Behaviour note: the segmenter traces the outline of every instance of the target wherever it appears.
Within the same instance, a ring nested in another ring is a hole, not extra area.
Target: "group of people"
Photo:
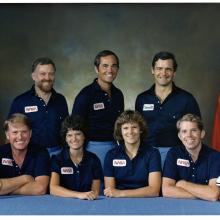
[[[124,97],[120,89],[116,88],[113,84],[119,70],[119,58],[113,51],[105,50],[97,54],[94,61],[94,65],[97,78],[89,85],[82,89],[76,97],[73,106],[71,115],[69,116],[66,98],[53,89],[56,68],[54,62],[48,58],[39,58],[32,64],[32,77],[34,84],[30,90],[20,95],[14,99],[4,126],[8,143],[0,147],[0,195],[11,194],[40,195],[47,193],[58,196],[94,200],[102,193],[108,197],[155,197],[160,195],[177,198],[198,198],[206,200],[215,201],[219,199],[220,192],[216,182],[220,172],[220,153],[202,143],[205,133],[198,104],[192,94],[176,86],[173,81],[177,70],[177,62],[174,55],[169,52],[159,52],[153,58],[151,71],[155,81],[154,85],[148,90],[138,95],[135,104],[135,110],[124,110]]]

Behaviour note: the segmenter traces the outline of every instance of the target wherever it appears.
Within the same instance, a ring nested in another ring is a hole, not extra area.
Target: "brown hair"
[[[147,125],[145,120],[139,112],[131,110],[125,110],[117,119],[114,126],[114,137],[117,141],[122,142],[123,140],[122,134],[121,132],[121,128],[123,124],[133,122],[138,123],[141,132],[140,137],[142,142],[143,140],[147,135],[148,130],[147,129]]]

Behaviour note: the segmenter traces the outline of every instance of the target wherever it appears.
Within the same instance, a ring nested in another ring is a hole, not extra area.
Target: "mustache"
[[[54,81],[50,80],[43,80],[40,82],[47,82],[52,83]]]

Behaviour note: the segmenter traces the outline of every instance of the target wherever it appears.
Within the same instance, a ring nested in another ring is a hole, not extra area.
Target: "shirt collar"
[[[144,147],[145,148],[147,147],[142,143],[144,142],[141,142],[139,147],[138,150],[137,155],[142,153],[144,151]],[[126,153],[125,148],[125,147],[124,143],[120,144],[119,143],[118,147],[121,152]]]
[[[32,85],[31,90],[30,88],[30,92],[33,96],[37,96],[35,89],[35,85]],[[57,92],[52,88],[52,91],[51,98],[54,98],[56,96]]]
[[[174,82],[172,82],[172,89],[171,94],[173,94],[177,92],[178,91],[178,87],[176,86]],[[153,84],[149,90],[148,90],[150,94],[155,95],[155,84]]]
[[[205,145],[203,143],[199,153],[197,160],[197,161],[201,159],[201,158],[205,156],[205,158],[208,152],[208,147]],[[189,153],[186,149],[184,145],[179,146],[181,147],[181,148],[187,156],[191,157]]]
[[[101,88],[97,81],[98,79],[99,78],[95,78],[93,82],[93,83],[95,90],[104,92]],[[112,94],[114,92],[116,88],[113,84],[112,82],[111,89]]]
[[[70,155],[69,148],[68,147],[64,147],[63,150],[63,154],[64,158],[72,162]],[[87,158],[87,155],[86,150],[84,150],[83,155],[83,157],[81,163]]]

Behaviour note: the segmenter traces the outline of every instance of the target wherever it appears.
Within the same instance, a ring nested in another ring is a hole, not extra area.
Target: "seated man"
[[[201,119],[197,116],[192,114],[186,114],[177,122],[178,136],[182,142],[183,145],[178,146],[170,149],[167,155],[164,166],[163,173],[162,186],[162,190],[163,196],[167,197],[180,198],[190,198],[194,199],[197,198],[207,200],[214,201],[218,200],[219,194],[219,190],[216,184],[217,177],[220,176],[220,153],[210,148],[202,143],[205,133]]]
[[[32,132],[30,122],[26,116],[17,112],[16,114],[11,115],[9,119],[5,121],[4,127],[5,131],[6,137],[9,143],[2,146],[0,146],[0,195],[11,194],[36,195],[41,195],[46,193],[49,182],[49,175],[50,171],[49,162],[49,153],[45,150],[40,151],[38,148],[31,148],[29,144]]]

